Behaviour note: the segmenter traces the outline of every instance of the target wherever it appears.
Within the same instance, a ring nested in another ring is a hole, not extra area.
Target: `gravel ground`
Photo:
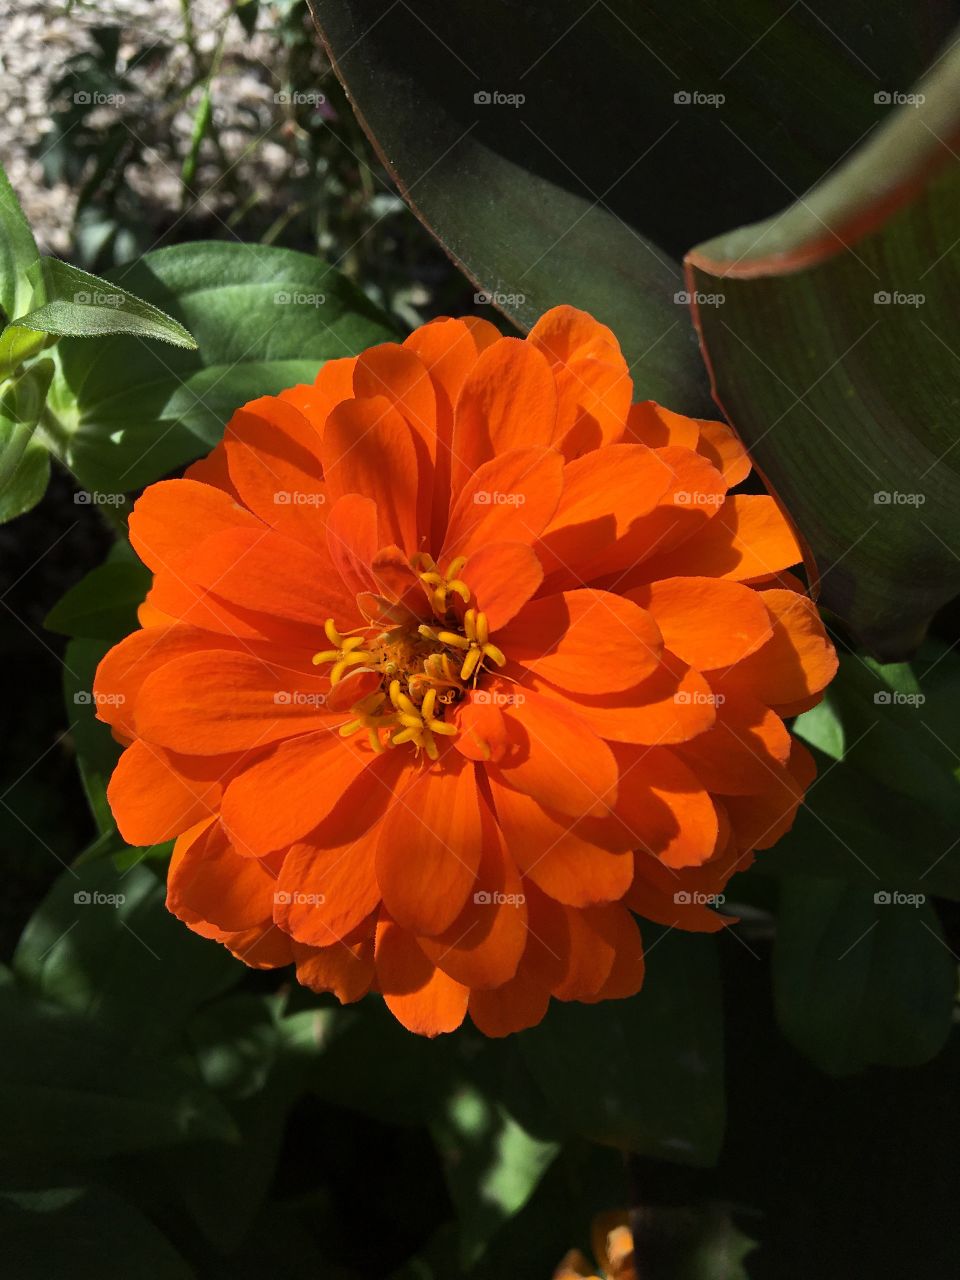
[[[146,45],[170,45],[170,53],[153,66],[129,73],[143,100],[102,107],[105,116],[116,115],[132,133],[138,133],[144,114],[161,106],[171,82],[188,85],[193,74],[193,56],[186,43],[180,0],[98,0],[94,3],[54,3],[49,0],[0,0],[0,156],[44,251],[62,255],[68,252],[78,193],[64,182],[45,185],[42,162],[45,143],[53,138],[51,112],[59,103],[53,89],[70,57],[96,47],[90,33],[94,27],[122,26],[121,67]],[[268,29],[278,12],[263,5],[252,39],[235,18],[229,18],[222,62],[214,84],[215,117],[223,150],[232,169],[232,196],[218,180],[223,171],[222,157],[199,169],[193,187],[200,196],[203,213],[222,218],[238,191],[271,190],[281,172],[290,172],[290,151],[270,136],[292,127],[288,111],[274,100],[281,87],[275,73],[280,33]],[[182,107],[163,119],[163,131],[173,144],[173,153],[159,141],[127,172],[131,187],[175,213],[182,208],[178,158],[189,139],[201,88],[191,91]],[[196,47],[203,55],[213,52],[227,12],[224,0],[192,0],[190,8]]]

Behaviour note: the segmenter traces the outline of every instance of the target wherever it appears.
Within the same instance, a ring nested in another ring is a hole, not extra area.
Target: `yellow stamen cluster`
[[[473,609],[467,609],[463,619],[464,635],[423,625],[419,626],[419,633],[429,639],[465,651],[463,662],[459,674],[460,680],[465,682],[476,676],[485,657],[501,668],[506,662],[505,656],[500,649],[489,641],[489,627],[486,615]]]
[[[378,677],[381,686],[366,693],[351,706],[351,719],[337,730],[344,738],[365,730],[372,748],[380,753],[390,746],[409,744],[432,760],[439,756],[436,736],[455,736],[458,728],[444,719],[445,708],[455,703],[479,677],[485,660],[502,667],[507,660],[501,650],[490,641],[487,615],[472,608],[464,612],[461,632],[442,625],[398,626],[378,633],[370,626],[342,635],[331,618],[325,623],[325,634],[333,647],[313,655],[314,664],[331,664],[331,687],[367,671]],[[455,594],[468,604],[471,592],[460,576],[465,566],[465,557],[455,558],[442,573],[430,556],[422,552],[411,561],[426,589],[437,617],[456,626],[455,614],[447,608],[449,595]]]
[[[417,570],[420,581],[426,586],[435,612],[439,616],[443,616],[447,611],[450,592],[457,594],[466,604],[470,600],[470,590],[460,576],[466,564],[466,557],[458,557],[451,561],[443,573],[429,554],[421,552],[414,557],[413,567]]]

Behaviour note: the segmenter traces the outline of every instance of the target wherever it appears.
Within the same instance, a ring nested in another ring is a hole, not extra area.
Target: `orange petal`
[[[720,471],[728,485],[732,487],[746,479],[751,470],[751,462],[748,453],[733,430],[724,423],[716,421],[700,421],[700,439],[697,449],[705,457]]]
[[[323,479],[319,436],[304,416],[292,405],[277,397],[265,396],[249,403],[235,413],[228,424],[224,438],[224,445],[231,481],[245,505],[266,524],[311,545],[322,541],[325,516],[326,490]]]
[[[204,925],[209,936],[255,928],[271,918],[276,878],[270,867],[260,860],[240,857],[233,849],[219,825],[214,822],[199,829],[194,827],[177,840],[168,873],[167,888],[167,908],[190,926]]]
[[[289,388],[281,393],[281,398],[292,404],[307,418],[317,435],[322,441],[328,415],[342,401],[353,398],[353,372],[357,357],[345,357],[327,361],[322,365],[312,386],[303,384]]]
[[[633,602],[612,593],[583,588],[529,602],[497,637],[497,643],[509,657],[553,684],[575,692],[594,694],[628,689],[653,672],[659,664],[662,647],[660,633],[651,615]]]
[[[616,904],[578,909],[559,906],[555,909],[563,914],[567,929],[566,964],[563,974],[554,984],[553,993],[558,999],[587,1001],[601,989],[612,971],[616,955],[617,931]]]
[[[297,981],[318,993],[332,992],[342,1004],[352,1003],[362,998],[369,990],[374,977],[373,946],[372,938],[351,944],[341,942],[322,948],[309,947],[298,943],[293,943],[293,956],[296,962]]]
[[[761,647],[772,635],[769,615],[757,593],[739,583],[703,577],[676,577],[658,581],[629,591],[629,597],[651,613],[661,632],[665,646],[686,662],[702,671],[732,666]]]
[[[305,837],[327,817],[342,799],[350,786],[376,758],[366,742],[341,738],[332,726],[280,743],[270,755],[237,776],[225,790],[222,807],[222,820],[239,853],[261,857]]]
[[[667,409],[651,400],[630,405],[624,438],[642,443],[652,448],[661,448],[667,446],[676,446],[696,451],[700,438],[700,422]]]
[[[699,737],[676,748],[678,755],[690,766],[707,789],[722,795],[748,794],[764,790],[790,756],[790,737],[780,717],[750,695],[720,693],[718,697],[717,718],[714,727]]]
[[[680,575],[695,575],[725,578],[741,581],[776,573],[801,562],[802,554],[793,531],[772,498],[766,495],[732,495],[727,498],[714,517],[696,533],[670,552],[652,557],[640,567],[645,582]]]
[[[383,823],[376,861],[377,880],[387,909],[398,924],[419,934],[436,935],[447,929],[458,916],[475,884],[484,839],[475,766],[456,751],[446,750],[439,761],[418,771],[396,798]]]
[[[252,929],[224,934],[217,939],[234,955],[247,966],[258,969],[272,969],[288,965],[293,961],[292,941],[269,920]]]
[[[538,976],[521,968],[512,979],[498,988],[470,990],[468,1009],[472,1021],[485,1036],[500,1038],[539,1024],[546,1013],[550,998],[550,986]]]
[[[572,455],[620,437],[629,410],[633,389],[628,369],[614,334],[587,313],[568,306],[558,306],[545,313],[529,333],[528,342],[542,351],[550,362],[556,379],[558,399],[557,429],[559,438],[567,438]]]
[[[502,709],[510,737],[510,749],[496,767],[502,783],[533,797],[546,808],[577,818],[592,814],[607,814],[611,796],[616,795],[617,765],[610,748],[560,702],[534,693],[524,693],[524,703]]]
[[[319,628],[318,647],[323,644],[322,628],[328,618],[333,617],[338,626],[346,627],[355,621],[355,602],[333,570],[324,545],[312,549],[282,533],[263,528],[258,531],[242,529],[226,530],[208,537],[194,549],[189,566],[184,569],[184,576],[203,590],[241,609],[255,611],[284,622]]]
[[[262,747],[279,740],[325,727],[331,719],[322,706],[330,683],[326,678],[301,675],[270,665],[249,653],[223,650],[207,650],[174,659],[148,676],[140,688],[135,709],[137,731],[146,740],[185,754],[210,755]]]
[[[380,535],[384,541],[398,543],[410,556],[419,549],[417,521],[419,476],[417,452],[410,426],[387,397],[377,396],[367,399],[346,401],[337,406],[328,417],[323,445],[324,471],[331,501],[349,493],[358,493],[374,500],[377,507]]]
[[[615,444],[585,454],[564,467],[564,486],[560,503],[537,548],[548,574],[562,574],[565,580],[589,581],[603,573],[621,569],[635,561],[644,547],[633,534],[639,520],[653,511],[674,480],[674,471],[658,452],[639,444]]]
[[[256,533],[266,531],[263,523],[221,490],[193,480],[182,479],[159,482],[148,487],[137,501],[129,519],[130,542],[141,559],[152,570],[181,571],[185,563],[189,563],[198,544],[213,534],[228,530],[246,529]]]
[[[598,841],[612,848],[638,848],[654,854],[672,867],[698,865],[713,856],[719,833],[719,821],[713,801],[691,769],[680,759],[671,747],[638,747],[618,744],[613,748],[619,772],[613,821],[585,821],[579,828],[588,838],[593,834]],[[619,823],[619,839],[613,828]]]
[[[610,904],[604,909],[607,916],[606,927],[611,930],[615,952],[613,965],[605,981],[598,991],[586,999],[588,1003],[611,999],[624,999],[637,993],[642,986],[645,974],[645,957],[639,928],[633,915],[622,904]]]
[[[534,799],[504,785],[491,775],[490,782],[499,824],[507,847],[523,875],[556,901],[575,907],[580,907],[618,899],[628,890],[633,878],[633,857],[629,851],[611,852],[589,841],[558,819],[548,814]]]
[[[454,747],[469,760],[483,762],[500,760],[509,748],[508,727],[503,715],[500,703],[495,700],[495,694],[489,690],[472,690],[457,706],[454,712],[454,721],[460,731],[454,741]],[[512,695],[504,693],[499,695],[505,699]],[[506,701],[501,705],[509,705]]]
[[[355,594],[379,589],[371,568],[380,545],[376,504],[372,499],[349,493],[340,498],[331,506],[326,525],[327,548],[330,558],[347,590]]]
[[[696,932],[717,932],[726,927],[730,918],[719,915],[711,908],[718,903],[715,895],[689,887],[682,877],[685,872],[666,866],[648,853],[638,852],[635,856],[635,880],[625,899],[626,904],[645,918],[670,927]]]
[[[214,759],[198,760],[172,754],[161,748],[135,740],[122,754],[108,786],[107,796],[121,835],[132,846],[145,846],[170,840],[205,819],[215,816],[222,789],[220,777],[230,766],[230,760]]]
[[[484,351],[466,376],[456,404],[453,440],[452,488],[455,493],[481,464],[511,450],[532,445],[552,446],[557,440],[557,394],[554,376],[547,359],[528,342],[512,338],[501,338]]]
[[[710,728],[716,719],[715,694],[705,678],[665,648],[658,668],[632,688],[619,692],[592,696],[580,693],[566,695],[576,715],[602,738],[612,741],[654,745],[666,745],[690,740]]]
[[[391,1012],[409,1031],[430,1037],[455,1030],[462,1022],[466,1012],[469,990],[433,965],[417,944],[413,936],[392,922],[384,920],[377,928],[375,955],[378,985]]]
[[[462,575],[471,591],[471,606],[486,614],[490,631],[495,631],[504,626],[534,595],[543,581],[543,570],[536,555],[529,545],[502,542],[482,546],[469,557]]]
[[[447,535],[441,555],[441,563],[462,555],[469,556],[491,542],[515,542],[533,545],[555,512],[563,487],[563,458],[558,452],[537,446],[511,450],[481,465],[467,480],[452,506]]]
[[[772,635],[768,642],[732,671],[724,675],[724,687],[749,692],[769,705],[779,708],[803,702],[820,693],[835,675],[838,665],[836,652],[827,635],[814,603],[804,595],[780,588],[757,593],[771,615]]]
[[[457,919],[441,934],[431,938],[421,936],[417,941],[427,957],[451,977],[471,988],[497,987],[514,977],[526,943],[527,927],[526,900],[516,868],[505,852],[489,811],[485,811],[485,825],[491,829],[486,833],[475,888]]]
[[[230,479],[225,448],[221,440],[206,457],[199,459],[188,466],[183,473],[183,479],[192,480],[224,491],[239,504],[241,500]]]
[[[796,738],[791,738],[791,756],[787,768],[780,769],[762,794],[746,796],[727,796],[724,801],[740,850],[765,849],[772,847],[791,828],[804,792],[816,776],[816,765],[809,751]]]

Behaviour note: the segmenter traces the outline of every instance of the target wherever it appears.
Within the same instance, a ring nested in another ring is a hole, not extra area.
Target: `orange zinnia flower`
[[[539,1022],[551,999],[591,1001],[628,996],[642,985],[643,953],[635,915],[698,931],[724,926],[709,906],[731,875],[788,828],[814,769],[781,719],[815,703],[836,666],[815,607],[785,570],[801,558],[793,533],[769,496],[726,496],[750,469],[742,448],[723,424],[687,420],[652,403],[632,404],[632,381],[613,334],[586,314],[562,306],[545,315],[525,340],[503,338],[486,321],[446,319],[424,325],[406,340],[324,365],[315,383],[251,402],[234,414],[222,443],[182,479],[151,485],[130,516],[130,540],[155,577],[136,631],[106,655],[97,676],[98,710],[126,745],[108,792],[122,835],[136,845],[178,837],[168,877],[168,908],[257,968],[296,963],[299,981],[350,1002],[375,989],[405,1027],[430,1035],[455,1029],[468,1012],[482,1032],[498,1036]]]

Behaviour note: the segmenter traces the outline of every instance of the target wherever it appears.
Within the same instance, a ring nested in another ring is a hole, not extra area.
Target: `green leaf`
[[[724,296],[723,307],[699,307],[699,324],[718,399],[808,541],[822,576],[822,598],[879,657],[898,657],[915,649],[935,611],[960,591],[960,559],[955,553],[960,486],[958,352],[951,344],[960,278],[960,172],[946,141],[960,131],[960,48],[951,49],[917,91],[923,101],[898,107],[862,148],[797,204],[771,219],[704,243],[687,256],[690,290]]]
[[[119,873],[107,859],[65,871],[26,926],[14,956],[13,970],[36,996],[95,1021],[98,1027],[123,1036],[130,1052],[149,1054],[168,1041],[202,1002],[230,988],[243,975],[243,967],[225,949],[195,935],[166,910],[164,882],[143,866]],[[144,993],[149,993],[149,1016],[144,1016]]]
[[[544,1094],[576,1132],[593,1140],[680,1163],[709,1164],[715,1160],[723,1135],[724,1115],[720,996],[714,939],[665,931],[650,925],[644,928],[647,951],[647,974],[643,989],[633,998],[590,1005],[554,1002],[543,1022],[518,1037],[522,1054]]]
[[[825,1071],[839,1075],[857,1071],[869,1065],[908,1066],[928,1061],[941,1049],[950,1033],[957,982],[957,962],[944,941],[937,917],[923,897],[884,888],[873,893],[841,882],[789,876],[782,883],[773,966],[774,989],[778,1019],[787,1037]]]
[[[59,600],[44,620],[44,626],[49,630],[69,636],[118,641],[137,628],[137,609],[142,602],[151,582],[151,574],[141,563],[131,558],[106,563],[91,571]]]
[[[157,307],[101,278],[54,258],[43,258],[40,265],[47,301],[40,307],[16,318],[16,326],[45,333],[90,337],[118,334],[129,334],[141,338],[157,339],[184,348],[195,349],[197,344],[185,328]]]
[[[236,1135],[231,1119],[216,1097],[180,1068],[142,1056],[132,1063],[125,1040],[110,1035],[88,1018],[50,1004],[8,985],[0,991],[0,1012],[5,1030],[5,1052],[0,1058],[0,1121],[4,1133],[3,1162],[17,1161],[26,1179],[32,1166],[62,1166],[65,1160],[95,1160],[118,1153],[208,1138],[230,1142]]]
[[[430,1126],[443,1160],[450,1193],[458,1214],[461,1265],[468,1270],[482,1254],[488,1241],[502,1225],[524,1207],[559,1150],[558,1143],[540,1140],[525,1131],[505,1110],[495,1105],[473,1086],[465,1085],[448,1098],[444,1114]]]
[[[12,1280],[47,1280],[51,1276],[70,1276],[72,1280],[121,1280],[133,1273],[150,1276],[152,1280],[193,1280],[195,1273],[145,1215],[114,1192],[98,1187],[59,1187],[55,1189],[0,1194],[0,1233],[3,1237],[7,1276]],[[109,1240],[109,1251],[103,1246]]]
[[[883,24],[865,22],[862,0],[838,0],[825,22],[807,5],[767,0],[722,8],[712,0],[610,0],[586,6],[578,0],[491,0],[468,11],[440,0],[381,7],[375,16],[352,0],[312,0],[311,7],[337,73],[403,197],[469,277],[523,328],[558,302],[581,306],[612,327],[622,342],[642,397],[655,397],[679,411],[714,416],[682,292],[677,260],[687,248],[718,230],[764,216],[782,203],[785,191],[804,191],[848,151],[878,118],[872,95],[881,85],[908,86],[922,71],[950,31],[951,17],[928,0],[919,23],[915,5],[899,0],[886,8]],[[723,95],[717,106],[693,95]]]
[[[42,445],[35,436],[36,427],[43,410],[54,367],[52,360],[44,359],[36,362],[6,384],[0,397],[0,521],[10,520],[32,508],[44,496],[49,478],[49,460]]]
[[[134,290],[177,316],[197,338],[198,351],[162,351],[127,337],[114,337],[93,345],[67,338],[57,345],[59,368],[50,403],[61,422],[57,449],[88,490],[108,493],[135,490],[211,449],[234,410],[247,401],[314,378],[323,361],[352,354],[396,336],[370,302],[340,274],[310,256],[287,250],[227,243],[197,243],[165,248],[114,274],[116,288]]]
[[[83,638],[70,641],[63,658],[63,683],[68,732],[73,744],[84,789],[99,831],[104,834],[115,834],[116,828],[106,797],[106,787],[122,749],[107,724],[97,719],[93,685],[97,666],[111,645],[108,641]]]
[[[960,898],[960,847],[955,836],[960,823],[960,732],[954,715],[960,683],[960,657],[935,645],[927,656],[911,665],[881,665],[843,654],[838,675],[828,691],[828,711],[812,721],[808,712],[797,720],[797,732],[815,747],[819,775],[809,789],[792,829],[769,856],[758,860],[757,870],[778,875],[809,874],[856,883],[875,891],[887,888]]]
[[[2,166],[0,164],[0,308],[8,319],[18,315],[29,304],[35,292],[29,274],[39,261],[39,252],[27,220]]]

